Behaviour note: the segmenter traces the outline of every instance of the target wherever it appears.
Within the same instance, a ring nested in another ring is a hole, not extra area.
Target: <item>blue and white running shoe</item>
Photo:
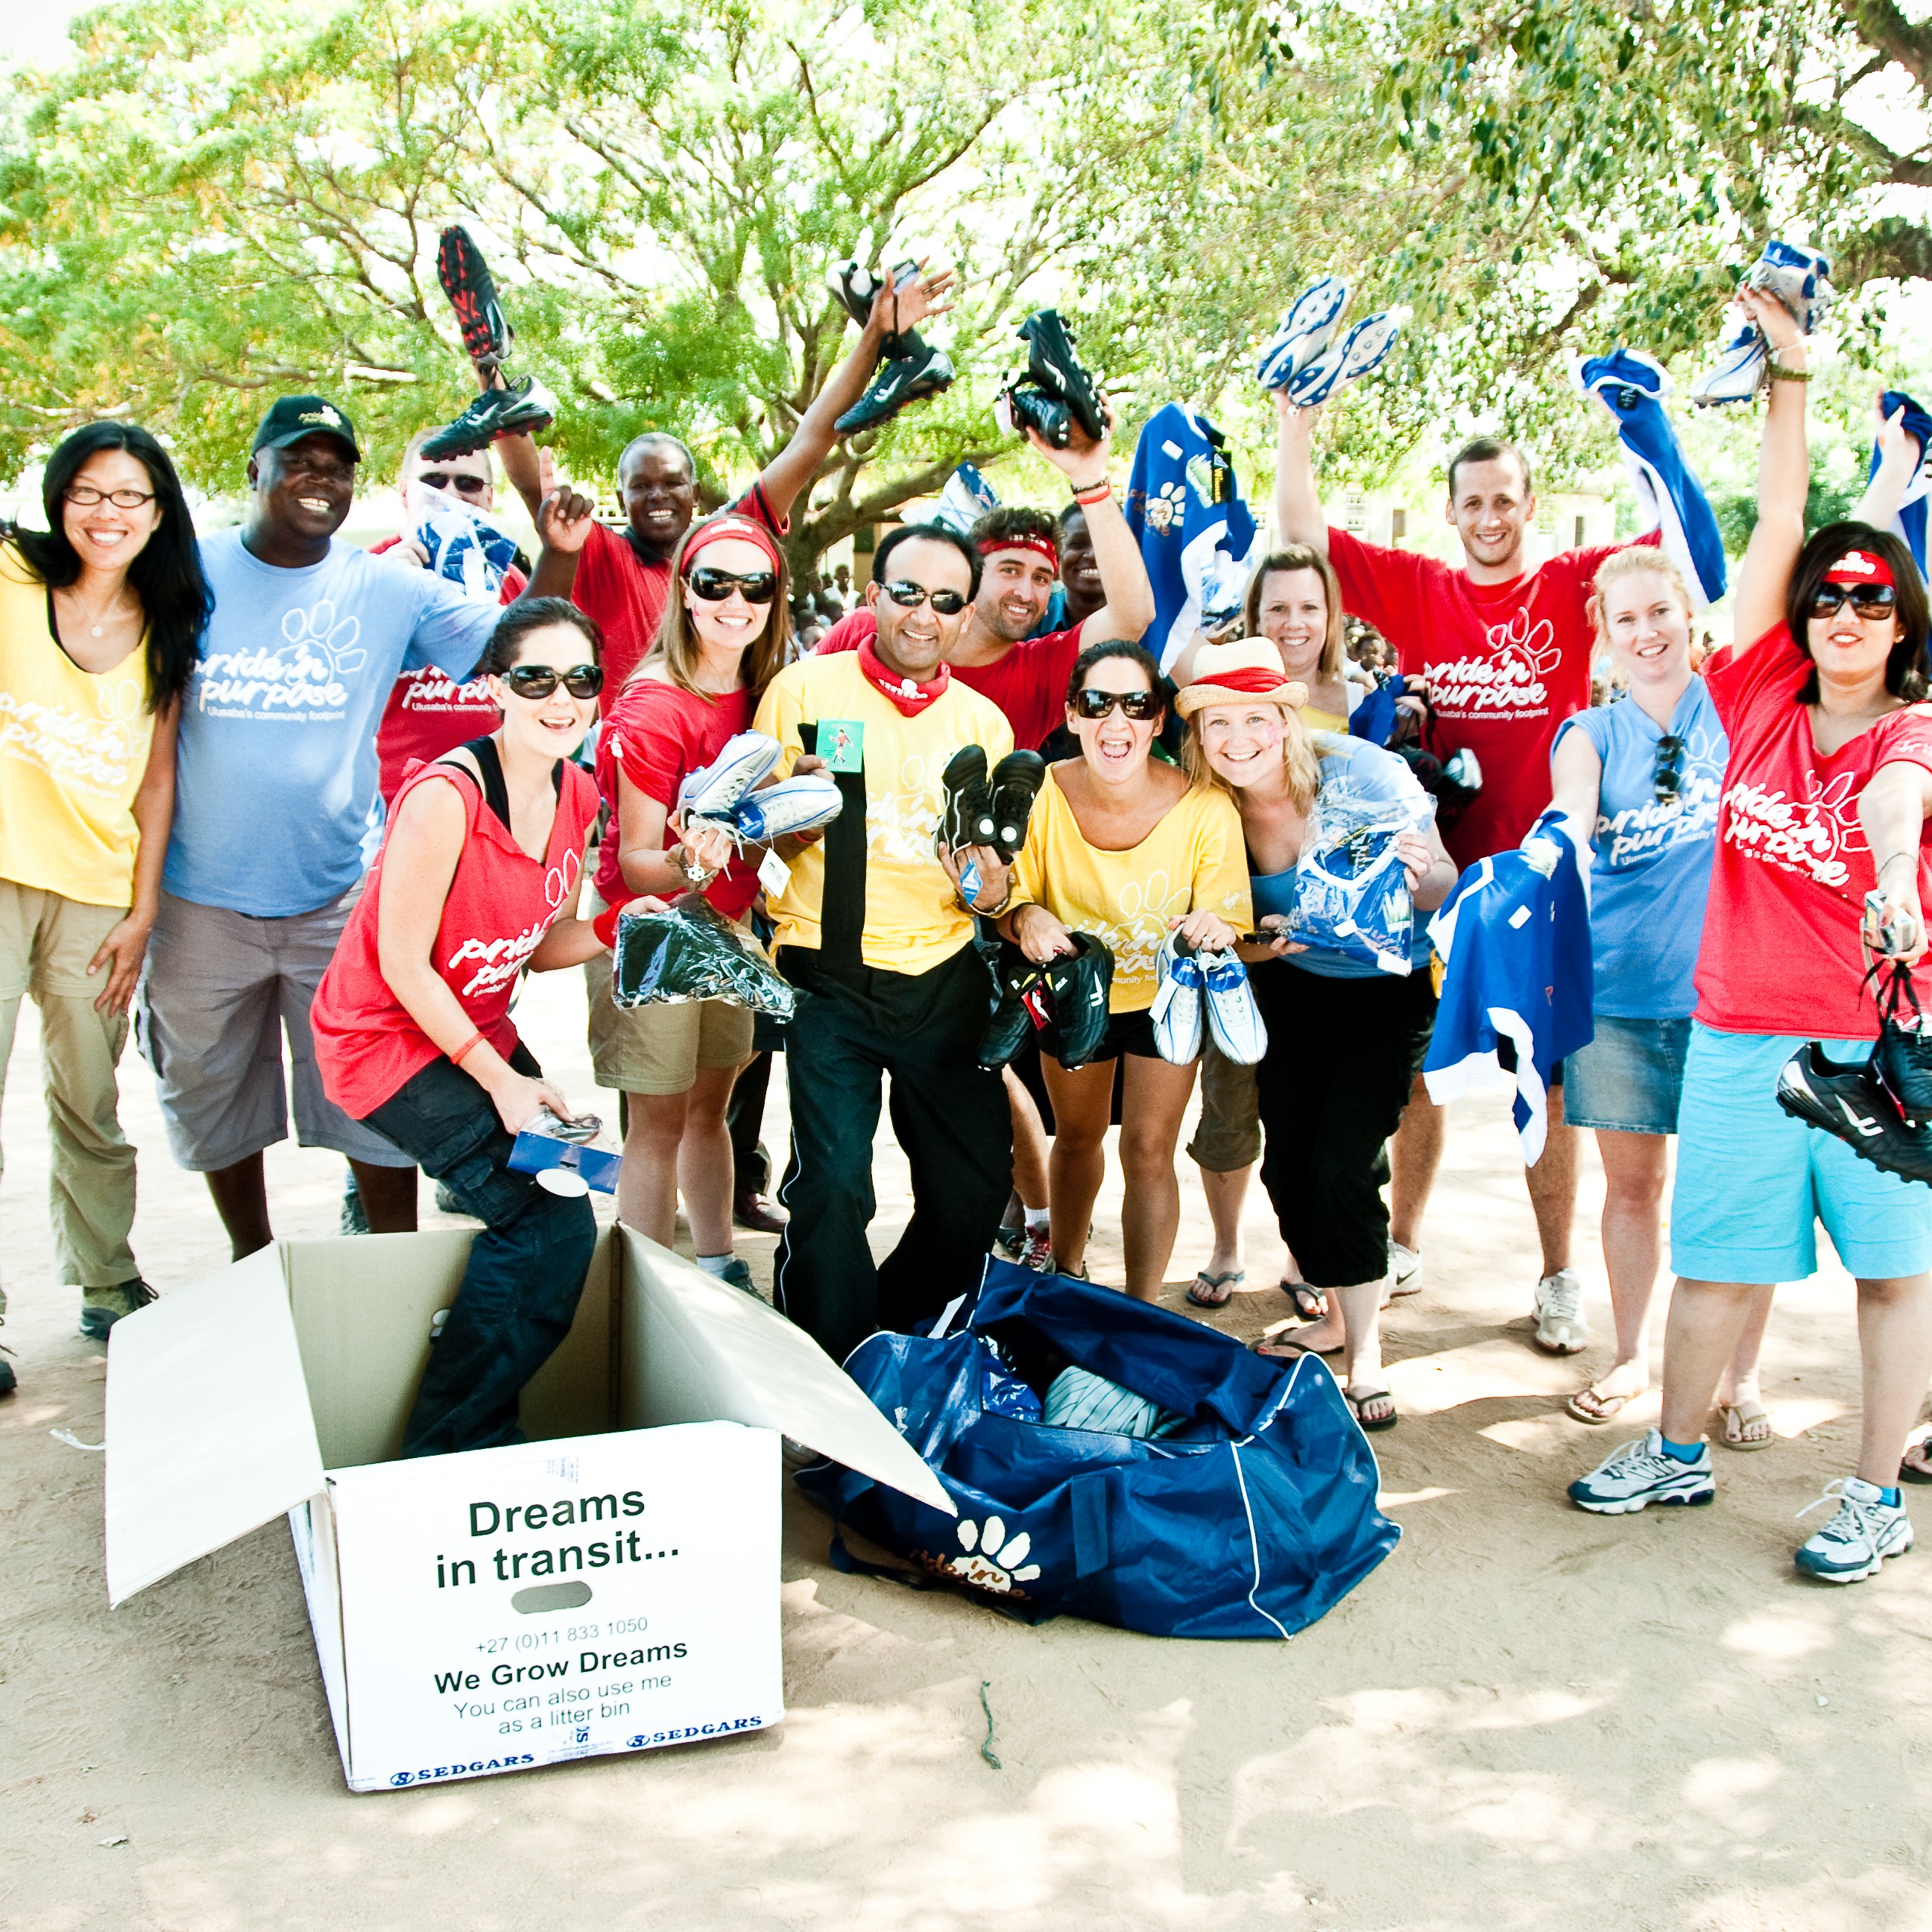
[[[1746,275],[1747,285],[1774,293],[1798,321],[1806,335],[1814,333],[1835,301],[1836,292],[1828,280],[1830,262],[1824,254],[1776,239],[1768,241],[1759,260]]]
[[[734,735],[710,765],[687,775],[679,790],[677,807],[686,816],[731,821],[741,802],[770,773],[782,753],[777,740],[758,732],[747,731]]]
[[[1340,278],[1327,274],[1298,296],[1262,353],[1256,369],[1257,380],[1270,390],[1281,390],[1324,351],[1335,333],[1349,297],[1346,285]]]
[[[1740,309],[1730,309],[1715,364],[1692,382],[1688,393],[1694,404],[1711,407],[1750,399],[1768,382],[1768,348],[1755,322]]]
[[[1643,1436],[1622,1444],[1592,1473],[1570,1484],[1568,1492],[1574,1503],[1593,1514],[1618,1514],[1637,1512],[1652,1504],[1708,1504],[1715,1496],[1713,1470],[1708,1444],[1700,1444],[1697,1460],[1687,1465],[1663,1450],[1660,1430],[1653,1427]]]
[[[1149,1012],[1157,1052],[1168,1063],[1184,1066],[1198,1060],[1202,1049],[1204,976],[1200,958],[1190,950],[1180,950],[1185,944],[1178,933],[1171,933],[1162,945],[1157,958],[1158,988]]]
[[[1374,314],[1355,324],[1339,342],[1333,343],[1318,359],[1298,374],[1287,386],[1290,400],[1300,407],[1312,407],[1328,400],[1345,387],[1372,371],[1386,359],[1400,334],[1403,318],[1400,312],[1392,310]]]
[[[739,802],[733,819],[741,842],[766,844],[780,837],[816,829],[838,816],[842,806],[842,796],[835,781],[817,772],[793,776],[775,785],[753,791]]]
[[[1238,1064],[1257,1064],[1267,1052],[1268,1033],[1256,1004],[1244,964],[1232,951],[1201,955],[1200,962],[1204,980],[1204,998],[1208,1027],[1215,1045],[1226,1059]]]
[[[1850,1583],[1877,1574],[1885,1558],[1904,1555],[1913,1546],[1913,1532],[1904,1504],[1888,1505],[1880,1487],[1853,1475],[1828,1484],[1820,1498],[1798,1514],[1801,1517],[1832,1501],[1839,1504],[1831,1520],[1795,1552],[1795,1564],[1803,1573],[1829,1583]]]

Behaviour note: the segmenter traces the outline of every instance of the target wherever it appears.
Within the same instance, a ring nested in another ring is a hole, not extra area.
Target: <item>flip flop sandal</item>
[[[1233,1291],[1245,1280],[1245,1270],[1237,1270],[1216,1275],[1200,1271],[1186,1292],[1186,1299],[1192,1306],[1211,1310],[1223,1307],[1231,1298]],[[1199,1292],[1204,1288],[1208,1292],[1205,1294]]]
[[[1593,1386],[1572,1394],[1565,1402],[1566,1412],[1574,1418],[1591,1426],[1601,1426],[1611,1421],[1630,1402],[1638,1399],[1637,1394],[1606,1396]],[[1592,1398],[1599,1406],[1593,1409],[1581,1406],[1586,1398]]]
[[[1309,1286],[1305,1282],[1290,1282],[1284,1280],[1279,1284],[1281,1292],[1289,1298],[1298,1319],[1311,1323],[1325,1318],[1329,1311],[1324,1294]]]
[[[1392,1406],[1389,1414],[1372,1420],[1364,1418],[1360,1413],[1360,1406],[1370,1401],[1392,1400],[1390,1392],[1386,1389],[1377,1389],[1363,1392],[1358,1395],[1352,1392],[1345,1393],[1345,1398],[1360,1427],[1366,1432],[1379,1432],[1394,1428],[1400,1420]]]
[[[1282,1337],[1264,1335],[1250,1345],[1250,1351],[1264,1360],[1287,1364],[1307,1356],[1318,1358],[1340,1355],[1343,1345],[1338,1343],[1334,1348],[1324,1351],[1305,1348]]]
[[[1899,1473],[1900,1482],[1922,1485],[1932,1484],[1932,1468],[1922,1468],[1902,1460]],[[1916,1449],[1922,1455],[1932,1454],[1932,1439],[1920,1438],[1906,1444],[1906,1453]]]
[[[1720,1441],[1726,1448],[1739,1451],[1759,1450],[1774,1446],[1778,1438],[1769,1427],[1769,1412],[1760,1404],[1744,1405],[1732,1404],[1720,1406]],[[1762,1436],[1748,1438],[1744,1432],[1753,1424],[1762,1421],[1766,1425]]]

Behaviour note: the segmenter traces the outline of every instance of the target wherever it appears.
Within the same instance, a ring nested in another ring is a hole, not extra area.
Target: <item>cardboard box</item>
[[[122,1320],[111,1332],[106,1406],[106,1570],[113,1604],[285,1512],[289,1516],[346,1779],[358,1791],[454,1779],[763,1727],[784,1717],[778,1600],[782,1434],[950,1511],[944,1490],[915,1452],[812,1340],[767,1306],[624,1228],[602,1234],[572,1332],[523,1395],[524,1445],[400,1462],[402,1429],[427,1359],[432,1316],[452,1301],[472,1238],[462,1232],[283,1243]]]

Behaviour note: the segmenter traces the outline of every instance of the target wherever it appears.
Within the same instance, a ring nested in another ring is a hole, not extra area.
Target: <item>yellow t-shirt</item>
[[[763,696],[753,728],[777,740],[784,750],[778,771],[788,776],[801,752],[800,724],[819,723],[818,755],[830,757],[827,722],[846,720],[862,727],[860,745],[866,794],[866,912],[860,953],[867,967],[916,976],[940,966],[972,939],[974,926],[935,855],[935,836],[943,807],[942,772],[956,752],[969,743],[982,746],[991,766],[1014,748],[1010,725],[996,706],[956,680],[916,717],[906,717],[864,676],[856,651],[806,657],[780,672]],[[771,906],[777,945],[819,948],[825,861],[822,839],[794,860],[788,887]]]
[[[137,832],[130,806],[145,772],[154,722],[146,706],[148,689],[145,640],[112,670],[96,675],[79,668],[62,650],[50,627],[46,590],[14,544],[0,545],[0,878],[91,904],[123,908],[131,904]]]
[[[1252,897],[1239,811],[1226,794],[1214,787],[1192,785],[1140,844],[1125,851],[1101,850],[1087,843],[1057,779],[1057,767],[1050,767],[1029,822],[1027,841],[1014,870],[1014,900],[1040,904],[1070,930],[1087,932],[1106,944],[1114,956],[1109,1010],[1115,1013],[1138,1012],[1150,1006],[1157,989],[1157,956],[1173,920],[1201,908],[1217,912],[1241,932],[1252,926]]]
[[[1300,715],[1305,725],[1311,730],[1323,730],[1346,736],[1348,732],[1347,720],[1333,713],[1311,705],[1304,705],[1300,710]]]

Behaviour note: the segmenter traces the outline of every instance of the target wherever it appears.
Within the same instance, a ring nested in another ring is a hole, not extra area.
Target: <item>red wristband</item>
[[[614,949],[619,919],[622,912],[631,902],[627,900],[608,906],[592,920],[593,932],[602,944],[608,949]]]
[[[452,1066],[460,1066],[465,1058],[474,1051],[477,1046],[485,1042],[485,1036],[481,1030],[478,1030],[456,1051],[449,1055]]]

